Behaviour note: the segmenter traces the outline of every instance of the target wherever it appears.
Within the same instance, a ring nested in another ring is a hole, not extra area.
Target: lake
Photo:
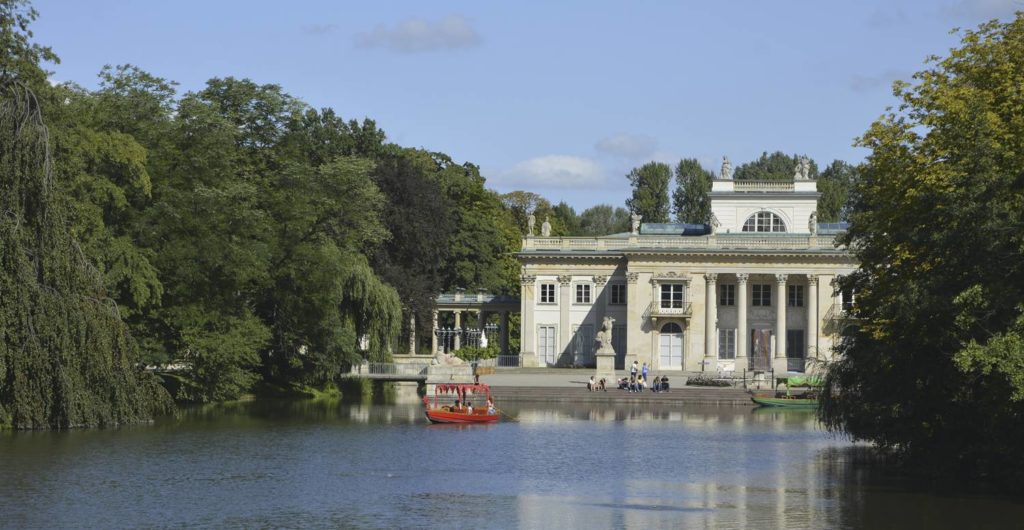
[[[1024,506],[1016,499],[991,494],[976,495],[901,478],[869,464],[865,449],[822,431],[812,413],[741,408],[697,408],[625,406],[505,404],[505,413],[517,421],[471,426],[428,426],[419,405],[355,404],[338,401],[260,401],[192,408],[153,424],[118,429],[65,432],[0,432],[0,526],[7,528],[275,528],[757,528],[998,528],[1024,525]]]

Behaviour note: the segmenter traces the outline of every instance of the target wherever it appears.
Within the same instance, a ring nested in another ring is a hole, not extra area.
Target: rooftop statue
[[[638,234],[641,222],[642,216],[634,211],[631,215],[631,234]]]
[[[711,215],[709,223],[711,227],[711,233],[713,234],[717,233],[718,229],[721,225],[720,221],[714,213],[711,213]]]
[[[536,219],[534,214],[532,212],[528,217],[528,232],[527,237],[534,237],[534,231]]]
[[[723,156],[723,160],[721,168],[720,179],[725,180],[730,180],[732,177],[732,166],[727,156]]]
[[[809,180],[810,176],[810,163],[808,157],[801,157],[799,160],[795,169],[794,180]]]
[[[549,237],[551,230],[551,226],[548,219],[548,216],[545,216],[545,220],[542,224],[541,231],[541,235],[544,237]]]
[[[817,215],[816,211],[812,211],[809,218],[809,230],[811,234],[817,234]]]

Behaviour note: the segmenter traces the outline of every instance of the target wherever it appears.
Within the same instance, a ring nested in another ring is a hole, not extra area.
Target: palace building
[[[851,254],[834,241],[845,225],[817,223],[817,181],[807,179],[806,161],[799,166],[792,181],[733,181],[727,159],[710,195],[713,222],[709,225],[641,223],[635,216],[631,232],[600,237],[543,237],[527,235],[517,256],[521,262],[521,356],[525,366],[593,366],[595,361],[595,335],[606,316],[614,319],[612,341],[619,369],[635,360],[660,371],[717,372],[759,371],[804,372],[818,360],[828,360],[852,296],[836,291],[834,279],[857,268]]]

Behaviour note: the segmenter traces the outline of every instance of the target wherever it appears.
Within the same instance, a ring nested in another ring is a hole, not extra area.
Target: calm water
[[[746,409],[561,406],[551,409],[505,407],[519,421],[471,427],[428,426],[417,405],[356,405],[333,402],[263,402],[195,409],[149,426],[64,433],[0,433],[0,526],[16,528],[216,527],[221,528],[559,528],[1018,528],[1024,525],[1024,506],[1015,499],[934,492],[913,482],[891,478],[863,464],[863,450],[821,431],[810,413],[753,411]]]

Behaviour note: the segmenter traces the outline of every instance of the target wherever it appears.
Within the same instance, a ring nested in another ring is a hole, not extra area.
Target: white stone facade
[[[773,369],[777,372],[807,371],[817,359],[828,360],[840,323],[844,300],[833,288],[835,277],[852,272],[856,266],[847,250],[835,247],[836,230],[818,230],[814,213],[818,195],[815,181],[762,182],[718,180],[711,194],[714,223],[699,235],[682,235],[693,231],[694,226],[644,224],[639,232],[596,237],[527,237],[518,256],[522,264],[521,291],[521,347],[524,365],[554,366],[593,365],[594,337],[605,315],[615,319],[613,342],[620,366],[639,360],[659,371],[712,372]]]

